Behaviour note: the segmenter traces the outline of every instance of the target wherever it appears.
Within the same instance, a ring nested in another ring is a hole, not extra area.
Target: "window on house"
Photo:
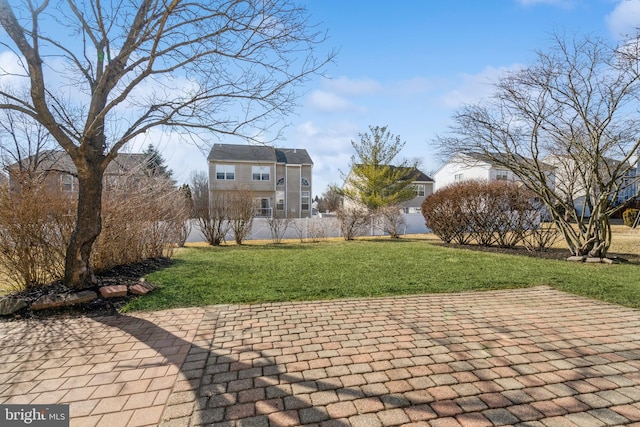
[[[508,171],[506,170],[496,170],[495,179],[498,180],[508,180]]]
[[[252,166],[252,180],[255,181],[269,181],[270,179],[270,167],[268,166]]]
[[[310,186],[309,181],[308,179],[303,177],[302,179],[301,177],[301,185],[306,187]]]
[[[308,211],[310,208],[310,192],[308,191],[302,191],[301,194],[301,210],[304,211]]]
[[[276,185],[280,186],[285,184],[285,179],[284,177],[280,177],[277,181],[277,184]]]
[[[277,191],[276,194],[276,210],[279,211],[284,211],[285,205],[285,200],[284,191]]]
[[[454,181],[462,181],[463,179],[463,174],[461,173],[457,174],[455,174],[454,177]]]
[[[77,189],[74,175],[67,174],[63,175],[62,175],[61,179],[62,183],[62,190],[65,192],[73,192]]]
[[[216,179],[219,180],[234,180],[235,178],[235,165],[216,165]]]
[[[254,198],[254,207],[256,216],[265,217],[271,217],[271,213],[270,200],[269,198]]]
[[[414,190],[416,194],[417,197],[424,197],[425,195],[425,185],[421,184],[415,184],[414,186]]]

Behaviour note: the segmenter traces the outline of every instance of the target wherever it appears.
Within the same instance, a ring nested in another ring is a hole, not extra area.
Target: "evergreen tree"
[[[147,148],[143,153],[145,155],[145,159],[146,173],[150,176],[172,178],[172,172],[165,163],[165,160],[161,154],[153,144],[149,144]]]
[[[412,178],[417,172],[417,164],[411,164],[407,161],[394,163],[405,143],[399,137],[391,134],[387,127],[369,126],[370,133],[359,134],[360,142],[350,141],[356,153],[351,160],[351,170],[342,189],[336,189],[342,196],[364,206],[371,211],[387,206],[399,204],[415,197],[415,193],[412,182]]]

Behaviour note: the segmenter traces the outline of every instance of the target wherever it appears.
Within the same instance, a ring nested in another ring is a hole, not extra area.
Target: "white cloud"
[[[408,97],[413,96],[427,92],[434,88],[433,82],[425,78],[419,77],[410,79],[398,81],[392,85],[392,93],[397,94]]]
[[[621,0],[610,14],[605,17],[605,21],[608,28],[614,37],[621,38],[636,32],[640,26],[640,0]]]
[[[382,91],[382,86],[377,81],[368,78],[358,79],[350,79],[344,76],[336,79],[325,79],[323,82],[323,86],[331,92],[335,92],[341,95],[358,96],[378,94]]]
[[[345,111],[356,110],[355,106],[347,99],[337,94],[321,90],[315,90],[308,96],[308,105],[312,108],[321,111],[328,112]]]
[[[358,125],[349,121],[333,122],[321,125],[311,121],[307,121],[293,128],[289,140],[296,142],[289,145],[307,149],[314,163],[313,172],[313,192],[318,195],[325,191],[328,185],[342,183],[342,172],[347,172],[352,153],[351,141],[357,138],[357,134],[361,131]],[[285,141],[284,145],[289,146]]]
[[[2,51],[0,54],[0,86],[6,90],[7,88],[11,91],[19,91],[23,88],[26,88],[28,83],[28,72],[24,67],[22,58],[9,51]]]
[[[493,85],[505,72],[514,71],[522,67],[519,65],[515,64],[508,67],[494,67],[488,66],[479,73],[474,75],[465,74],[459,75],[459,82],[456,88],[445,94],[442,98],[444,105],[450,108],[456,108],[468,104],[476,103],[492,95],[495,89]]]

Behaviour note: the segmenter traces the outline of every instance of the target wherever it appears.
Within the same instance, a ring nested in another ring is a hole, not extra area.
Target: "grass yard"
[[[560,290],[640,309],[640,265],[634,263],[613,265],[577,263],[444,247],[434,244],[432,237],[394,240],[387,238],[357,240],[348,242],[339,240],[316,243],[253,244],[240,246],[206,247],[190,247],[178,250],[171,267],[153,273],[146,278],[160,287],[156,292],[130,302],[124,310],[152,310],[218,304],[236,304],[345,298],[354,298],[441,292],[452,292],[529,287],[539,285],[548,285]],[[629,245],[615,249],[617,253],[630,253],[628,248],[638,244],[639,235],[632,230],[634,235],[629,238]]]

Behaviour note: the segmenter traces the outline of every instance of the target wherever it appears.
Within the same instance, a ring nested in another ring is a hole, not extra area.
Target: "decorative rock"
[[[587,257],[585,260],[585,262],[590,263],[602,263],[602,259],[598,257]]]
[[[13,313],[27,306],[27,302],[21,299],[12,297],[8,297],[0,300],[0,315],[8,315]]]
[[[135,285],[131,286],[129,286],[129,292],[130,292],[135,295],[145,295],[152,291],[152,289],[149,289],[141,283],[136,283]]]
[[[60,307],[66,304],[65,303],[66,299],[64,295],[55,294],[53,295],[44,295],[34,302],[31,306],[32,310],[38,310],[52,308]]]
[[[103,298],[108,298],[123,297],[127,295],[127,285],[111,285],[109,286],[104,286],[100,288],[100,293]]]
[[[571,256],[567,258],[567,261],[578,262],[583,262],[585,261],[585,257],[583,256]]]
[[[69,295],[65,300],[65,305],[73,305],[77,304],[86,303],[97,299],[97,293],[89,290],[84,290],[86,291],[82,291]]]

